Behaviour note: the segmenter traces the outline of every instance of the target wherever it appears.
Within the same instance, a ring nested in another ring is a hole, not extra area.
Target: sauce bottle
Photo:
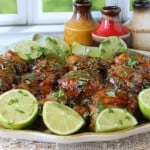
[[[64,40],[70,45],[72,45],[73,42],[78,42],[84,45],[91,46],[94,44],[94,40],[92,38],[91,32],[98,27],[98,23],[94,20],[91,14],[91,9],[92,3],[87,0],[76,0],[74,3],[74,8],[73,15],[69,21],[64,24]]]
[[[96,43],[98,44],[104,39],[109,36],[118,36],[124,40],[128,43],[128,42],[130,35],[129,31],[127,29],[121,22],[119,18],[119,15],[121,11],[121,8],[117,6],[106,6],[101,9],[102,18],[98,27],[99,28],[97,28],[92,32],[92,36]]]
[[[135,0],[132,5],[133,9],[133,13],[131,17],[125,24],[126,26],[129,30],[131,34],[130,41],[131,48],[143,50],[150,51],[150,1],[146,0],[141,1],[137,0]]]

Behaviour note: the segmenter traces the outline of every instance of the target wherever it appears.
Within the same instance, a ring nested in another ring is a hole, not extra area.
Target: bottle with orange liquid
[[[76,0],[74,3],[74,9],[72,18],[67,22],[64,25],[64,40],[71,46],[73,42],[78,42],[85,45],[90,46],[94,45],[94,40],[92,39],[91,32],[98,27],[98,23],[94,20],[91,14],[91,9],[92,3],[87,0]]]

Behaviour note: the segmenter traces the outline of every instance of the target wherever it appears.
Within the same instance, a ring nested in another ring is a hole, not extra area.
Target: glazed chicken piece
[[[117,56],[116,57],[114,61],[111,65],[107,72],[108,74],[107,79],[106,77],[105,87],[100,90],[97,91],[91,98],[92,102],[88,104],[89,109],[90,113],[95,112],[99,112],[104,108],[106,108],[117,107],[126,109],[133,114],[138,118],[139,118],[140,114],[138,107],[138,103],[137,98],[138,94],[143,88],[144,83],[150,83],[149,72],[150,74],[150,58],[141,54],[131,52],[129,53],[123,53]],[[95,119],[96,113],[94,113],[91,117],[91,127],[93,124]]]
[[[98,71],[78,70],[72,70],[74,71],[70,71],[64,75],[58,80],[58,86],[60,87],[58,88],[63,90],[67,98],[66,106],[67,105],[69,105],[71,107],[81,115],[85,118],[86,118],[85,114],[89,114],[89,109],[87,105],[88,104],[85,104],[86,101],[90,101],[90,98],[97,90],[102,88],[103,86],[103,79],[99,73]]]
[[[115,62],[115,64],[125,64],[130,66],[131,67],[135,67],[137,66],[135,65],[140,66],[144,68],[149,68],[150,70],[149,62],[150,64],[150,58],[148,56],[135,52],[130,52],[132,51],[124,53],[123,53],[118,56],[116,56],[114,60]]]
[[[127,66],[133,69],[140,70],[139,73],[141,73],[144,78],[147,78],[145,79],[150,81],[150,57],[147,56],[139,53],[134,52],[130,52],[128,53],[123,53],[118,56],[114,59],[115,64],[117,64]]]
[[[150,86],[150,57],[145,56],[141,54],[133,52],[128,52],[130,53],[123,53],[116,57],[114,61],[115,64],[110,67],[110,69],[108,69],[108,77],[109,83],[110,83],[117,86],[122,89],[129,92],[134,92],[138,94],[145,86],[146,84]]]
[[[110,69],[108,71],[108,76],[107,80],[109,80],[109,84],[110,83],[125,91],[130,92],[138,93],[142,89],[143,85],[144,82],[148,82],[147,81],[144,76],[142,72],[140,71],[142,70],[138,70],[122,65],[112,65]]]
[[[133,93],[129,93],[125,91],[121,90],[116,87],[106,87],[102,89],[97,91],[91,98],[92,100],[92,105],[96,106],[94,107],[96,108],[100,106],[98,104],[102,104],[104,108],[115,107],[124,108],[131,112],[131,113],[135,113],[137,109],[137,95]],[[91,111],[93,111],[92,109]],[[98,102],[99,100],[99,103]]]
[[[5,54],[0,57],[0,82],[1,80],[0,86],[1,84],[0,92],[3,92],[11,89],[15,87],[15,84],[19,83],[18,82],[18,76],[24,74],[26,71],[27,73],[28,67],[25,61],[19,57],[16,53],[10,50],[8,50]]]
[[[8,61],[10,60],[2,57],[4,56],[0,56],[0,93],[2,93],[6,91],[11,89],[13,86],[13,85],[16,81],[16,71],[13,64]]]
[[[29,65],[30,71],[30,73],[25,74],[21,76],[21,80],[20,83],[17,88],[20,88],[27,89],[33,93],[37,98],[39,100],[40,100],[46,97],[46,95],[50,93],[52,89],[54,89],[57,85],[57,79],[58,79],[67,71],[65,67],[62,65],[58,63],[54,60],[50,60],[46,58],[41,58]]]
[[[36,96],[38,100],[43,99],[41,98],[45,98],[46,94],[50,94],[49,93],[52,89],[54,86],[55,81],[56,83],[56,79],[54,74],[52,74],[47,77],[46,78],[44,74],[38,74],[34,72],[32,73],[28,73],[26,74],[21,76],[20,82],[17,87],[18,88],[24,89],[28,90]],[[39,76],[41,77],[39,81]]]
[[[20,57],[14,52],[10,50],[9,50],[4,54],[3,58],[7,60],[9,65],[11,64],[14,68],[16,72],[16,75],[21,75],[27,72],[28,71],[28,67],[26,61],[24,60]]]
[[[6,91],[11,89],[13,87],[12,83],[13,84],[14,77],[12,76],[10,76],[12,75],[3,70],[0,70],[0,93],[2,93]]]
[[[0,59],[0,70],[2,70],[8,73],[12,74],[16,74],[16,71],[12,63],[10,63],[10,59],[8,58],[4,58],[1,54]]]
[[[58,78],[62,76],[63,74],[67,72],[67,68],[62,65],[63,64],[58,63],[55,59],[41,58],[39,59],[32,65],[31,72],[42,73],[44,73],[46,77],[47,76],[50,74],[55,74],[56,78]]]
[[[100,112],[105,108],[122,108],[128,111],[138,118],[139,120],[139,112],[137,100],[137,95],[133,93],[129,93],[125,91],[123,91],[114,86],[115,87],[110,87],[111,86],[107,87],[102,88],[104,89],[99,90],[91,97],[91,101],[88,105],[89,114],[91,114],[90,117],[90,122],[89,127],[92,128],[94,127],[95,121],[98,114]]]
[[[103,66],[100,59],[98,58],[86,57],[74,55],[70,55],[68,58],[67,63],[68,61],[69,70],[81,70],[85,69],[92,70],[98,70],[102,68],[103,68]]]
[[[63,89],[66,94],[69,100],[70,99],[77,99],[81,100],[83,98],[88,97],[94,94],[97,90],[103,88],[102,79],[100,75],[97,71],[93,72],[94,71],[80,70],[74,70],[69,72],[64,75],[58,80],[59,88]]]

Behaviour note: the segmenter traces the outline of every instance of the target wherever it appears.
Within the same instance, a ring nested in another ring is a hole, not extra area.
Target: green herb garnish
[[[63,90],[63,89],[60,88],[58,91],[54,92],[51,93],[53,94],[51,94],[53,98],[59,101],[61,99],[67,99],[67,97]]]
[[[28,96],[29,95],[25,93],[20,90],[17,92],[24,96]]]
[[[0,89],[3,85],[2,79],[1,78],[0,81]]]
[[[136,68],[137,64],[138,66],[138,60],[137,62],[136,58],[134,54],[132,54],[129,59],[125,64],[125,66],[127,66],[131,68]]]
[[[111,97],[116,97],[116,93],[118,88],[116,85],[115,87],[111,89],[111,90],[107,92],[107,95]]]
[[[25,112],[17,108],[15,110],[20,113],[25,113]]]
[[[114,111],[110,108],[108,109],[109,113],[114,113]]]
[[[118,120],[118,124],[123,125],[123,121],[122,120]]]
[[[126,116],[125,119],[130,120],[132,119],[128,116]]]
[[[103,109],[104,111],[104,109],[105,108],[102,104],[97,107],[99,108],[97,108],[90,113],[89,115],[91,116],[96,113],[100,113]]]
[[[18,99],[10,99],[8,103],[8,105],[11,105],[19,102]]]
[[[82,115],[84,119],[88,118],[90,114],[88,113],[90,112],[84,112],[83,115]]]
[[[90,100],[85,98],[86,99],[82,99],[81,101],[81,105],[86,105],[89,101],[90,103]]]
[[[88,79],[86,78],[80,77],[77,83],[78,86],[82,86],[87,85],[88,81]]]

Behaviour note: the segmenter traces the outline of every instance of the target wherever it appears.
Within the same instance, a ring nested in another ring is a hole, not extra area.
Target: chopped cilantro
[[[119,86],[123,85],[125,83],[124,80],[120,79],[118,79],[118,82]]]
[[[84,112],[83,115],[84,120],[85,119],[89,117],[89,112]]]
[[[121,75],[124,77],[127,77],[128,75],[129,74],[125,71],[121,71]]]
[[[89,115],[91,116],[96,113],[100,113],[103,109],[104,111],[104,106],[103,105],[99,105],[99,107],[91,112]]]
[[[73,106],[72,107],[76,105],[75,101],[73,100],[69,100],[69,105]]]
[[[23,79],[32,81],[36,80],[37,74],[35,73],[26,73],[28,74],[24,74],[22,77]]]
[[[14,123],[11,121],[6,122],[10,125]]]
[[[125,119],[130,120],[132,119],[128,116],[126,116]]]
[[[122,120],[118,120],[118,124],[123,125],[123,121]]]
[[[42,117],[42,108],[44,107],[40,106],[38,108],[38,115]]]
[[[29,85],[30,84],[31,84],[30,80],[25,80],[25,83]]]
[[[99,104],[98,111],[98,112],[102,112],[100,111],[104,110],[104,106],[101,104],[100,106]]]
[[[133,82],[128,82],[127,85],[131,88],[133,88],[134,87],[136,83],[132,81]]]
[[[103,53],[106,53],[106,50],[105,49],[101,49],[102,54]]]
[[[80,77],[77,83],[78,86],[82,86],[87,85],[88,81],[88,79],[86,78]]]
[[[119,47],[123,47],[123,46],[122,42],[119,41],[118,45],[119,43]]]
[[[15,110],[20,113],[25,113],[25,112],[17,108]]]
[[[108,110],[109,113],[114,113],[114,112],[110,107]]]
[[[12,105],[13,104],[18,103],[18,99],[10,99],[8,103],[8,105]]]
[[[82,99],[81,101],[81,105],[85,105],[91,100],[84,98],[86,99]]]
[[[20,90],[17,92],[23,96],[27,96],[29,95],[25,93]]]
[[[2,79],[0,79],[0,88],[3,86]]]
[[[104,46],[105,45],[107,45],[111,44],[111,41],[107,39],[108,40],[103,41]]]
[[[61,99],[67,99],[67,97],[63,90],[63,89],[60,88],[58,91],[54,92],[51,93],[53,94],[51,94],[53,98],[59,101]]]
[[[111,97],[116,97],[116,92],[118,88],[118,87],[115,86],[115,87],[111,89],[111,90],[107,92],[107,95]]]
[[[92,102],[96,105],[102,105],[101,101],[98,99],[99,100],[95,100]]]
[[[145,81],[142,86],[143,86],[143,89],[150,88],[150,81]]]
[[[138,66],[138,60],[137,62],[136,58],[134,54],[132,54],[129,59],[125,64],[125,66],[127,66],[131,68],[136,68],[137,64]]]

